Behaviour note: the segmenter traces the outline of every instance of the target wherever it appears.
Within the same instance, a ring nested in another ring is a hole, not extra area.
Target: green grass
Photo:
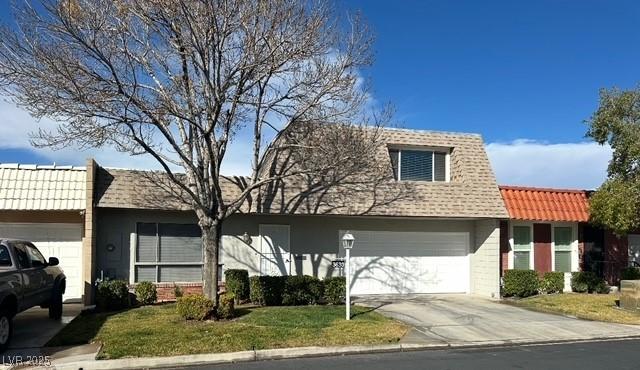
[[[543,295],[531,297],[519,300],[510,301],[509,303],[522,307],[544,312],[564,314],[584,319],[616,323],[640,325],[640,313],[631,311],[623,310],[617,307],[616,301],[620,298],[618,294],[588,294],[566,293],[565,294]]]
[[[185,321],[177,315],[174,304],[137,308],[117,313],[101,313],[82,315],[76,318],[46,344],[54,346],[101,342],[103,346],[98,358],[109,359],[127,357],[160,356],[182,355],[186,354],[230,352],[246,350],[308,346],[322,346],[389,343],[398,341],[407,331],[407,326],[362,307],[353,307],[352,312],[355,316],[349,321],[344,320],[344,306],[268,307],[241,309],[242,316],[232,321],[220,322],[207,321],[203,322]]]

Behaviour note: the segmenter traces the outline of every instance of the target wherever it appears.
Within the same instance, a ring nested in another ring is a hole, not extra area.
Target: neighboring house
[[[499,221],[508,217],[480,135],[394,129],[385,129],[378,153],[379,162],[387,169],[384,181],[314,194],[300,202],[298,197],[302,189],[290,184],[278,184],[268,192],[263,189],[254,197],[255,201],[224,223],[221,259],[223,270],[234,268],[247,269],[251,275],[269,275],[306,274],[322,278],[338,274],[331,263],[341,256],[340,237],[349,229],[356,239],[353,251],[353,294],[418,293],[469,293],[495,297],[499,296]],[[158,283],[163,297],[171,295],[175,283],[191,290],[201,290],[202,272],[202,248],[195,216],[185,205],[172,199],[167,190],[153,181],[159,174],[132,170],[102,168],[90,162],[87,169],[94,177],[90,214],[99,221],[92,235],[91,253],[95,267],[93,278],[104,277],[125,279],[131,282],[150,281]],[[223,194],[237,192],[241,178],[229,178],[223,181]]]
[[[67,278],[66,292],[64,296],[64,301],[79,301],[82,297],[84,288],[83,251],[85,197],[87,181],[85,167],[57,166],[37,166],[0,164],[0,237],[32,240],[46,258],[53,256],[58,257]]]
[[[609,284],[615,285],[619,282],[621,270],[626,267],[635,258],[640,262],[640,235],[631,234],[620,238],[608,231],[589,224],[589,191],[581,190],[557,189],[511,186],[499,186],[510,220],[501,222],[501,274],[507,269],[533,269],[541,273],[552,271],[565,272],[565,290],[570,290],[570,273],[576,271],[592,271],[605,278]],[[628,257],[638,252],[637,257]]]

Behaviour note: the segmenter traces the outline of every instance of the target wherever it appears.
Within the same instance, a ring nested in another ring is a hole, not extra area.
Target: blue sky
[[[589,142],[584,136],[586,128],[584,122],[597,107],[598,89],[606,87],[632,88],[638,83],[638,62],[640,58],[640,1],[547,0],[525,1],[387,1],[351,0],[340,5],[344,9],[360,9],[373,28],[376,36],[374,68],[362,72],[372,80],[375,100],[379,102],[391,101],[398,108],[397,117],[403,126],[410,128],[481,133],[488,145],[487,149],[499,182],[526,185],[595,188],[603,181],[610,150]],[[81,164],[85,156],[96,155],[102,164],[124,167],[146,167],[149,163],[106,150],[89,152],[34,150],[28,146],[25,129],[37,126],[30,117],[7,103],[0,103],[0,135],[11,144],[0,144],[0,162],[72,163]],[[226,172],[244,172],[241,144],[229,160]],[[0,2],[0,14],[6,18],[8,2]]]

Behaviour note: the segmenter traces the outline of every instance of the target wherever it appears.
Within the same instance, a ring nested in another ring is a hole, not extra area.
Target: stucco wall
[[[437,231],[444,232],[469,232],[473,243],[476,229],[486,230],[473,221],[403,219],[312,216],[276,216],[236,215],[229,219],[222,228],[224,234],[221,259],[225,269],[236,268],[248,269],[251,275],[260,274],[260,259],[259,224],[284,224],[290,226],[290,241],[292,257],[291,266],[291,273],[312,275],[322,278],[334,274],[330,262],[336,258],[339,248],[339,230]],[[135,238],[136,222],[155,222],[196,223],[195,215],[188,212],[152,211],[117,209],[100,209],[97,243],[98,259],[98,277],[103,270],[105,275],[129,280],[131,243]],[[498,243],[496,239],[494,251],[490,242],[473,245],[480,252],[481,256],[476,252],[471,258],[472,266],[476,263],[488,265],[480,269],[472,267],[472,290],[476,290],[478,294],[490,295],[498,284],[498,277],[493,283],[488,269],[493,268],[493,275],[499,274],[498,255]],[[240,237],[246,232],[253,237],[251,245],[245,244]],[[108,252],[106,247],[109,243],[116,247],[113,252]],[[473,270],[482,281],[474,284]],[[494,230],[495,235],[490,233],[491,238],[500,234]],[[497,227],[497,223],[493,221],[488,223]],[[491,265],[493,257],[495,261],[495,266]]]
[[[475,235],[474,252],[471,256],[471,293],[485,296],[498,298],[500,289],[499,285],[500,263],[500,230],[498,220],[479,220],[474,223]]]

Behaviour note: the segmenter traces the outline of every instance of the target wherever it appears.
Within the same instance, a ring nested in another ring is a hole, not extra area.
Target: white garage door
[[[63,297],[64,301],[72,301],[81,299],[83,282],[82,277],[82,224],[32,223],[0,223],[0,238],[6,238],[27,240],[34,243],[44,256],[45,258],[56,257],[60,260],[60,266],[64,271],[67,281],[66,293]]]
[[[469,293],[469,234],[462,232],[401,232],[379,231],[351,231],[355,238],[355,244],[352,250],[351,266],[352,274],[352,294],[445,293]]]

